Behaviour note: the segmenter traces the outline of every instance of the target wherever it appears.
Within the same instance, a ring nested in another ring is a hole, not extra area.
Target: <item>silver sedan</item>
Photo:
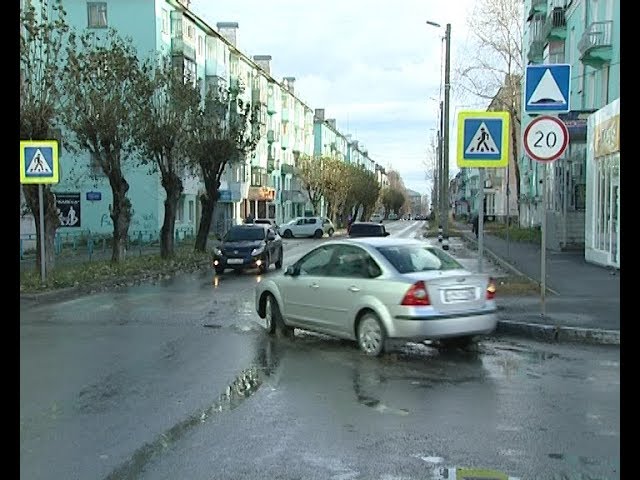
[[[489,275],[469,272],[451,256],[443,251],[418,240],[387,237],[383,238],[366,238],[330,241],[316,247],[280,274],[267,278],[257,285],[255,293],[255,305],[259,316],[265,320],[267,330],[272,335],[278,328],[284,335],[291,335],[295,327],[357,341],[360,348],[368,355],[376,356],[383,353],[388,340],[409,341],[439,340],[443,343],[463,346],[472,341],[475,336],[488,334],[495,330],[497,324],[494,282]]]

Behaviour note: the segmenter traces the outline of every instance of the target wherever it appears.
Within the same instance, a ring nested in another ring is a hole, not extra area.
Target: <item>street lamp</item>
[[[445,29],[445,63],[444,94],[442,139],[443,143],[442,148],[442,170],[441,174],[442,182],[442,194],[440,200],[440,215],[444,238],[448,238],[448,206],[449,202],[448,197],[449,157],[449,116],[450,94],[450,50],[451,24],[447,23]],[[437,28],[441,28],[441,24],[427,20],[426,24]]]

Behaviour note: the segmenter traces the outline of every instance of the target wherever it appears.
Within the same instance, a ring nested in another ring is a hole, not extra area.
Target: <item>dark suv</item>
[[[351,226],[349,230],[349,237],[353,238],[358,237],[385,237],[389,235],[389,232],[387,232],[384,225],[380,223],[374,222],[354,222]]]

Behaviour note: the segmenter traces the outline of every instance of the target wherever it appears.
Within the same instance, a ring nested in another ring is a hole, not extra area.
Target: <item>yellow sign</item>
[[[620,116],[619,114],[595,125],[594,149],[596,158],[605,156],[620,151]]]
[[[20,141],[20,182],[23,184],[55,184],[59,182],[58,144],[57,140],[43,140],[39,141]]]
[[[467,167],[474,168],[487,167],[491,168],[506,167],[509,159],[510,129],[510,112],[476,111],[465,111],[458,114],[457,157],[457,165],[462,168]]]

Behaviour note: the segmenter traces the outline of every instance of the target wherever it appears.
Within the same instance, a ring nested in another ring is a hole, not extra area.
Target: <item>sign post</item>
[[[45,284],[46,278],[45,243],[44,195],[43,188],[43,184],[55,184],[59,182],[58,144],[57,140],[44,140],[40,141],[20,141],[20,178],[21,184],[38,184],[38,190],[39,216],[40,238],[40,260],[41,282]]]
[[[509,112],[477,111],[463,111],[458,114],[457,161],[458,168],[475,168],[479,170],[478,201],[478,272],[482,272],[483,268],[484,242],[484,206],[485,168],[498,168],[508,166],[509,148],[510,116]]]
[[[523,135],[523,142],[525,151],[531,159],[545,164],[543,170],[543,211],[541,223],[541,316],[545,317],[546,311],[545,299],[546,293],[546,223],[547,195],[547,171],[546,164],[559,158],[567,148],[569,140],[569,133],[567,127],[559,118],[550,116],[541,116],[534,119],[526,128]]]

